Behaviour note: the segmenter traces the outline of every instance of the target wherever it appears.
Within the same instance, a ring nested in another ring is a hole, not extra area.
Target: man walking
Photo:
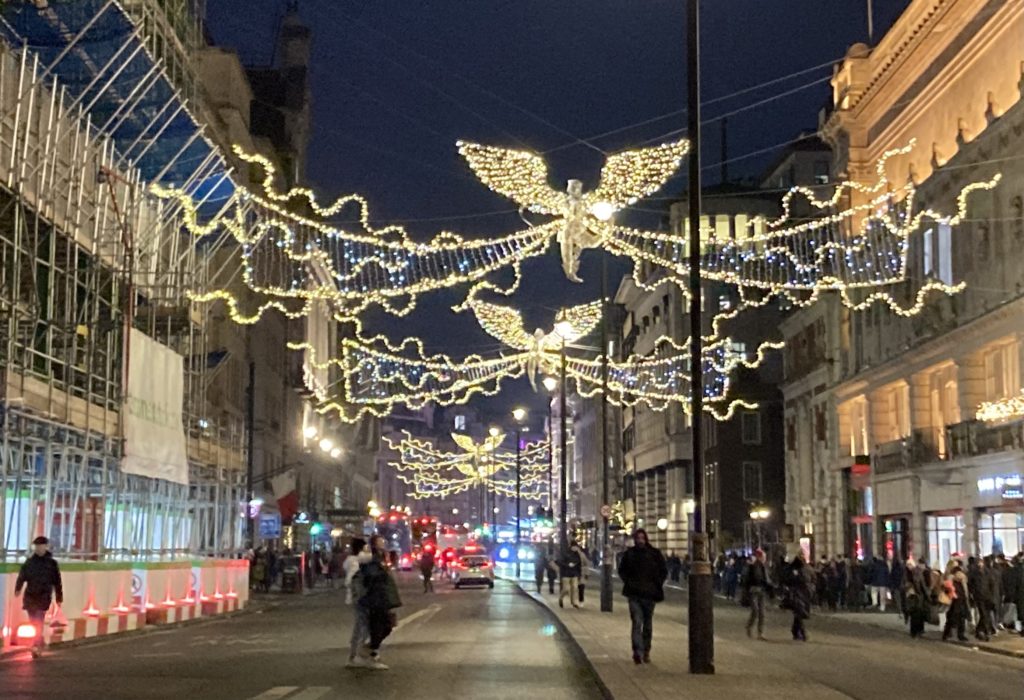
[[[33,658],[39,658],[44,645],[43,627],[46,613],[55,599],[58,606],[63,603],[63,593],[61,577],[58,565],[48,549],[49,542],[47,538],[40,536],[33,541],[33,555],[26,560],[21,567],[15,584],[15,596],[20,595],[24,587],[23,609],[28,613],[30,621],[35,629],[32,651]]]
[[[434,567],[435,561],[433,550],[429,549],[425,549],[421,554],[420,559],[420,569],[423,579],[424,594],[425,593],[434,591],[432,580],[432,575]]]
[[[742,585],[745,597],[750,603],[750,615],[746,627],[747,636],[751,638],[753,627],[756,620],[758,640],[765,640],[764,631],[764,611],[765,597],[770,587],[765,564],[765,552],[759,548],[754,551],[754,559],[748,566],[743,575]]]
[[[646,531],[638,528],[634,533],[634,545],[624,553],[618,568],[618,574],[623,583],[623,594],[628,600],[632,628],[631,637],[634,664],[651,663],[650,655],[653,633],[653,614],[656,603],[664,600],[663,585],[668,575],[665,559],[660,551],[650,545]]]

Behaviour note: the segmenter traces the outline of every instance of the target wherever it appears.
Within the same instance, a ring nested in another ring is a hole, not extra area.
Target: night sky
[[[311,79],[313,114],[307,177],[324,200],[353,190],[368,197],[376,224],[404,222],[416,238],[451,229],[469,238],[522,228],[514,204],[482,186],[459,158],[454,143],[460,139],[545,152],[554,187],[575,176],[594,187],[605,153],[680,137],[686,129],[686,3],[672,0],[300,0],[300,15],[313,32]],[[817,112],[829,102],[831,66],[852,43],[868,40],[866,0],[719,0],[702,3],[702,99],[705,122],[784,93],[791,93],[727,117],[730,179],[756,176],[781,149],[769,149],[817,126]],[[447,309],[465,298],[465,288],[423,296],[416,312],[402,321],[371,313],[367,325],[397,338],[419,334],[433,352],[494,352],[498,344],[480,330],[471,314],[454,314]],[[599,251],[584,254],[581,285],[566,281],[554,250],[525,264],[523,289],[509,302],[523,309],[529,329],[550,327],[557,308],[599,297]],[[250,67],[270,64],[284,0],[208,0],[208,31],[218,45],[234,48]],[[676,177],[662,193],[640,203],[630,216],[657,226],[669,195],[685,189],[685,177]],[[717,182],[721,157],[719,121],[704,127],[705,184]],[[487,409],[504,413],[518,400],[542,406],[524,379],[496,398],[479,402]],[[874,0],[875,38],[881,37],[906,5],[908,0]],[[732,93],[787,76],[793,77],[729,98]],[[626,266],[617,264],[611,290]]]

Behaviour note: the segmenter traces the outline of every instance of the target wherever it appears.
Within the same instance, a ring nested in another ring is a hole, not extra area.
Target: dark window
[[[745,444],[761,444],[761,434],[760,415],[758,411],[744,411],[741,415],[741,420],[742,442]]]
[[[743,496],[744,500],[754,502],[759,501],[763,498],[762,491],[762,466],[760,462],[743,462]]]

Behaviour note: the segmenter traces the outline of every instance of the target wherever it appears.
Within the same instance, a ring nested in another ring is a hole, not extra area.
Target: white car
[[[484,554],[465,554],[458,557],[452,564],[450,570],[451,582],[456,589],[464,585],[485,585],[489,588],[494,588],[494,567],[488,556]]]

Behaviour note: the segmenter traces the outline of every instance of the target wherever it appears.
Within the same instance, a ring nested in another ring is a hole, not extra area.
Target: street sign
[[[602,517],[606,519],[611,517],[612,511],[612,507],[606,504],[601,506],[600,512]]]
[[[264,512],[259,514],[259,528],[258,526],[259,537],[263,539],[275,539],[281,537],[281,517],[279,513],[268,513]]]

